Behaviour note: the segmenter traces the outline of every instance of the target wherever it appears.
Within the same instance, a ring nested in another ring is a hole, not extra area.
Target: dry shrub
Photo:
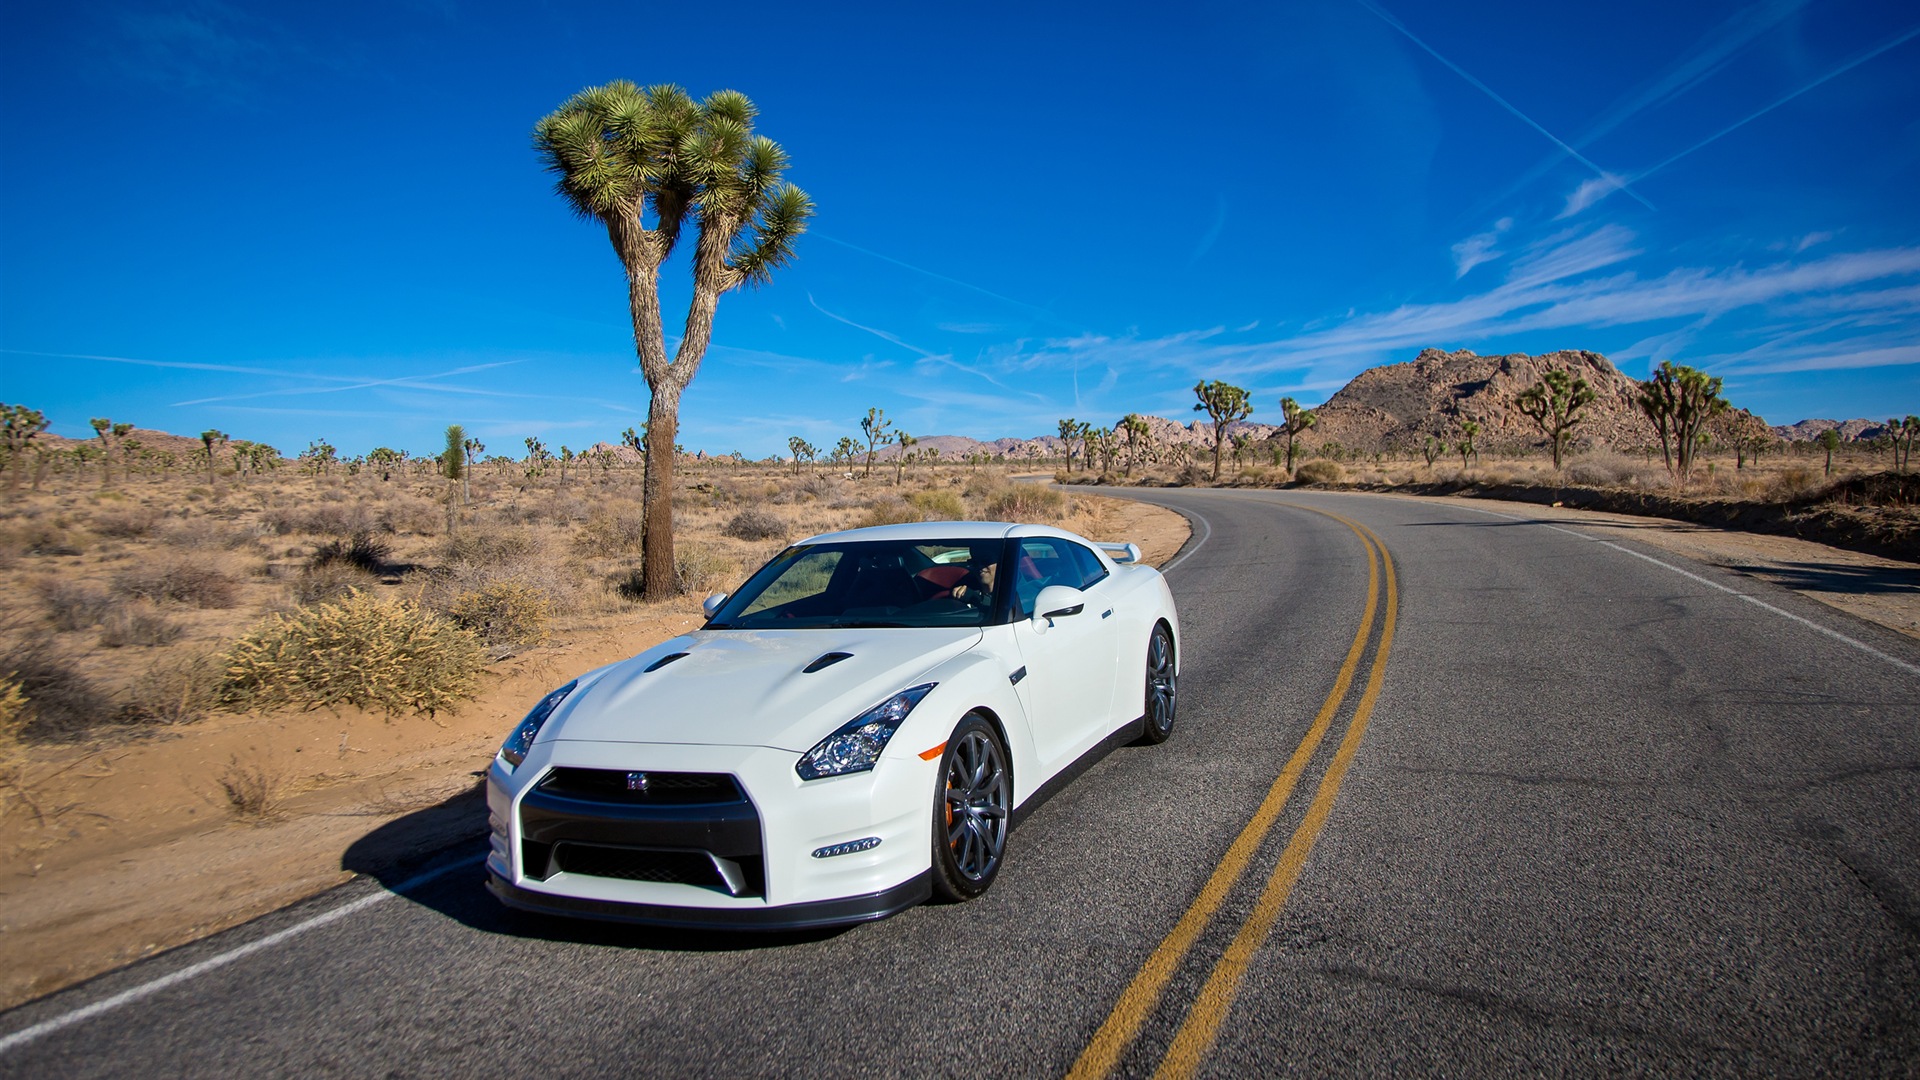
[[[930,489],[911,493],[907,497],[908,502],[921,513],[923,520],[964,520],[967,516],[966,506],[958,494],[950,490]]]
[[[705,592],[725,584],[737,571],[737,566],[732,559],[703,545],[695,543],[682,543],[675,548],[675,567],[678,587],[681,592]]]
[[[443,506],[430,500],[413,497],[397,497],[381,507],[375,515],[375,526],[382,531],[395,534],[410,534],[430,537],[439,535],[444,527],[446,512]]]
[[[210,517],[197,516],[168,524],[160,532],[159,539],[168,545],[191,550],[211,550],[244,546],[251,538],[244,531],[232,530]]]
[[[101,621],[100,645],[105,648],[117,648],[129,646],[158,646],[170,644],[182,635],[184,629],[144,602],[114,605]]]
[[[366,532],[359,532],[346,537],[331,539],[316,545],[308,560],[309,568],[317,568],[333,564],[343,564],[356,567],[370,574],[377,574],[384,570],[392,550],[390,545]]]
[[[868,527],[924,521],[924,515],[921,510],[898,498],[884,498],[875,500],[869,506],[867,512],[858,523],[859,527]]]
[[[441,557],[447,564],[464,564],[474,566],[496,566],[528,560],[541,554],[543,546],[539,537],[531,531],[520,527],[476,525],[447,538],[440,546]]]
[[[532,646],[544,643],[549,635],[548,626],[553,610],[553,604],[544,592],[533,585],[513,580],[500,580],[461,594],[448,606],[447,613],[458,625],[475,633],[489,646]]]
[[[1328,459],[1320,458],[1305,462],[1296,470],[1295,481],[1301,484],[1329,484],[1340,483],[1344,478],[1344,471],[1338,463]]]
[[[133,724],[177,725],[197,722],[218,703],[221,675],[216,655],[205,652],[196,652],[185,655],[163,655],[152,663],[129,691],[129,699],[119,712],[122,722]]]
[[[844,481],[829,473],[811,473],[801,477],[791,478],[769,500],[774,503],[782,504],[812,501],[829,501],[837,496]]]
[[[576,535],[574,541],[575,548],[584,554],[595,555],[635,554],[641,550],[644,525],[642,507],[632,503],[615,503],[601,508],[591,515]]]
[[[296,605],[303,606],[340,600],[356,591],[367,591],[378,585],[380,580],[376,575],[350,563],[333,562],[304,568],[291,583],[291,595]]]
[[[157,519],[156,511],[143,507],[107,511],[94,515],[90,523],[90,529],[95,535],[117,539],[136,539],[146,536],[154,530]]]
[[[112,582],[114,591],[123,596],[150,600],[155,602],[174,601],[202,608],[231,608],[236,602],[237,586],[233,579],[217,568],[188,558],[143,562],[123,569],[116,574]]]
[[[340,602],[303,608],[289,615],[274,615],[239,640],[222,658],[226,670],[220,701],[236,710],[267,710],[286,707],[338,709],[342,705],[381,710],[390,717],[404,711],[432,715],[475,693],[477,678],[488,660],[477,636],[439,615],[400,599],[382,599],[360,592]]]
[[[25,792],[26,770],[29,760],[25,739],[28,700],[19,682],[10,674],[0,678],[0,796],[10,796],[24,800],[28,798]],[[0,802],[0,816],[4,816],[10,805],[10,800]]]
[[[1043,522],[1055,520],[1070,512],[1065,495],[1056,488],[1034,484],[1008,484],[984,496],[981,500],[985,519],[1021,522]]]
[[[27,700],[24,731],[28,736],[40,739],[70,738],[108,719],[113,711],[108,697],[58,649],[52,640],[44,637],[22,640],[0,652],[0,671],[7,671]]]
[[[62,518],[56,517],[48,520],[30,518],[0,530],[0,550],[16,556],[77,556],[83,554],[92,540],[85,531],[72,526]]]
[[[232,755],[228,766],[217,779],[231,811],[238,818],[258,823],[278,817],[286,788],[284,774],[259,760],[243,764],[237,755]]]
[[[357,503],[349,504],[339,501],[345,497],[337,490],[322,493],[321,502],[292,507],[269,508],[262,516],[262,524],[276,534],[306,533],[320,535],[347,536],[372,530],[373,523],[366,507]]]
[[[756,507],[750,507],[734,515],[722,529],[723,535],[746,541],[784,540],[788,533],[788,526],[776,515]]]
[[[1769,498],[1776,501],[1793,501],[1806,497],[1822,487],[1825,481],[1821,471],[1803,464],[1793,464],[1775,474],[1767,493]]]
[[[67,632],[87,629],[101,622],[113,605],[111,598],[104,592],[90,585],[71,582],[56,578],[42,578],[35,586],[41,597],[56,631]]]

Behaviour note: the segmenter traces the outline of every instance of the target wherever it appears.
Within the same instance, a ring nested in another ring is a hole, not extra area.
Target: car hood
[[[983,631],[971,628],[910,628],[699,631],[678,637],[581,679],[581,685],[560,707],[539,740],[765,746],[803,752],[842,725],[979,641]],[[810,672],[805,669],[829,653],[846,653],[847,657]]]

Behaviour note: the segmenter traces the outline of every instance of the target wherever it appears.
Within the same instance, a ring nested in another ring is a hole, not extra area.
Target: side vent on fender
[[[802,669],[803,673],[813,673],[852,657],[850,653],[836,651],[826,653],[817,658]]]
[[[677,660],[685,657],[690,654],[683,652],[678,652],[662,657],[643,669],[643,673],[649,673],[657,670]]]

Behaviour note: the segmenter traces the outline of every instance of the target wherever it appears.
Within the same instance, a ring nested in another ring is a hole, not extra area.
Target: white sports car
[[[789,546],[733,593],[708,597],[703,628],[586,674],[544,696],[506,740],[488,771],[489,887],[507,905],[537,912],[688,927],[786,929],[853,923],[887,916],[935,896],[958,902],[985,893],[1003,864],[1009,831],[1047,796],[1119,743],[1166,740],[1175,718],[1179,627],[1171,592],[1131,544],[1096,544],[1056,528],[1002,523],[940,522],[863,529],[819,536]]]

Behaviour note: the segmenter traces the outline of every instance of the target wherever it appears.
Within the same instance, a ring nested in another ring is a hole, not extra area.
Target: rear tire
[[[1004,858],[1012,804],[1011,773],[1006,749],[994,727],[978,714],[969,714],[957,727],[948,741],[937,778],[932,809],[932,883],[935,897],[944,902],[964,902],[984,894],[996,878]]]
[[[1137,745],[1156,745],[1164,742],[1170,736],[1177,709],[1177,681],[1174,646],[1171,633],[1165,624],[1157,624],[1150,639],[1146,660],[1144,701],[1143,705],[1144,731],[1137,741]]]

